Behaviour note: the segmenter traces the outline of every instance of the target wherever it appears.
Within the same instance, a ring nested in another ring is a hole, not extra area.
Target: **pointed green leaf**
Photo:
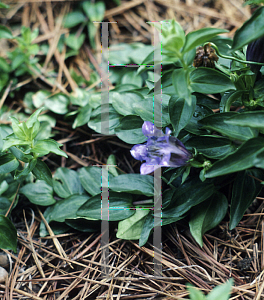
[[[249,111],[247,112],[243,112],[235,115],[228,119],[224,121],[227,124],[229,124],[237,126],[248,127],[255,128],[260,130],[264,130],[264,111]]]
[[[245,22],[236,32],[234,36],[233,41],[232,50],[236,50],[241,48],[245,45],[257,39],[262,36],[263,36],[264,29],[264,25],[263,21],[264,17],[264,7],[262,6],[257,9],[252,15],[250,19]]]
[[[222,284],[216,287],[207,295],[206,300],[228,300],[230,296],[232,290],[233,280],[232,278],[229,280],[224,284]]]
[[[175,136],[178,136],[179,132],[187,125],[192,117],[195,110],[196,104],[196,98],[195,96],[191,96],[191,100],[192,100],[190,104],[182,98],[171,97],[169,104],[169,111],[171,123],[173,127]]]
[[[213,28],[202,28],[191,32],[186,35],[186,41],[183,49],[183,53],[187,52],[192,49],[196,47],[205,43],[206,42],[210,42],[210,38],[211,39],[217,35],[219,34],[228,32],[228,30]]]
[[[68,157],[66,153],[59,148],[59,147],[63,145],[54,140],[50,139],[45,139],[47,140],[38,140],[35,144],[33,148],[30,150],[34,153],[39,157],[43,156],[51,152],[61,156]]]
[[[203,243],[202,237],[204,233],[218,225],[222,220],[226,214],[228,206],[228,202],[226,198],[223,194],[217,192],[212,195],[209,199],[201,203],[193,208],[192,211],[189,223],[190,229],[192,235],[195,239],[198,244],[202,247]]]
[[[18,168],[19,164],[18,160],[16,158],[13,154],[9,153],[0,156],[0,174],[4,173],[8,173],[13,171]]]
[[[257,155],[264,152],[264,139],[259,137],[258,138],[254,138],[247,141],[240,146],[236,151],[224,158],[215,162],[211,168],[206,172],[205,177],[207,178],[211,178],[228,174],[244,170],[255,166]]]
[[[50,186],[53,186],[52,175],[50,170],[46,164],[41,160],[38,158],[37,157],[37,162],[32,172],[37,179],[46,181]]]
[[[52,204],[56,203],[56,201],[53,197],[53,188],[43,180],[38,180],[34,183],[30,183],[23,186],[19,191],[21,193],[26,196],[29,200],[31,202],[37,205],[46,206],[52,205]]]
[[[16,229],[11,221],[6,217],[2,215],[0,215],[0,248],[9,250],[13,250],[16,254],[17,250],[17,233]]]
[[[136,240],[140,238],[143,227],[143,225],[145,221],[145,219],[149,212],[149,209],[139,208],[137,208],[135,213],[130,217],[124,220],[119,221],[118,226],[118,230],[116,234],[116,237],[121,239],[130,240]]]
[[[230,230],[234,229],[242,218],[245,212],[262,188],[261,182],[260,182],[254,178],[264,181],[264,175],[262,170],[258,169],[252,169],[250,170],[246,170],[238,173],[233,185],[230,212],[230,222],[229,226]]]
[[[77,172],[66,168],[58,168],[55,173],[53,177],[53,182],[54,190],[59,197],[63,198],[67,198],[72,195],[75,194],[83,194],[84,192]]]

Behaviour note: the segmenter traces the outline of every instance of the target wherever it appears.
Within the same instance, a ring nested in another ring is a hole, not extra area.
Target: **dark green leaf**
[[[55,200],[53,197],[53,188],[43,180],[38,180],[34,183],[30,183],[23,186],[19,191],[21,193],[27,197],[32,203],[43,206],[48,206],[53,204],[57,202]]]
[[[188,148],[196,148],[198,152],[209,158],[215,159],[219,159],[223,158],[236,150],[236,148],[229,139],[221,137],[213,136],[202,136],[198,137],[193,137],[186,142],[185,145]]]
[[[139,245],[140,247],[147,243],[149,237],[154,227],[154,219],[153,212],[151,211],[149,211],[148,215],[145,217],[144,222],[142,228],[141,234],[139,240]]]
[[[131,216],[135,213],[135,210],[131,209],[132,205],[132,196],[128,194],[124,193],[118,193],[109,191],[109,208],[107,215],[109,214],[109,218],[106,216],[103,220],[113,221],[117,221],[125,219]],[[77,214],[82,217],[94,218],[99,220],[102,218],[101,197],[101,193],[92,197],[84,204],[78,209]]]
[[[172,82],[175,89],[176,93],[178,96],[178,97],[186,99],[187,103],[188,102],[189,106],[191,106],[189,103],[191,100],[191,90],[189,84],[189,73],[190,73],[188,69],[186,70],[182,68],[180,68],[174,70],[172,76]]]
[[[172,196],[170,203],[162,212],[162,218],[163,224],[167,219],[167,224],[171,223],[181,217],[187,212],[194,206],[199,204],[207,199],[215,192],[213,184],[209,184],[205,182],[201,182],[199,178],[190,178],[183,184],[176,189]]]
[[[247,111],[249,112],[244,112],[237,114],[226,120],[225,119],[225,123],[238,126],[255,128],[260,130],[264,130],[264,111]]]
[[[234,229],[242,218],[245,212],[260,191],[262,187],[261,183],[259,181],[260,180],[264,180],[264,175],[262,170],[256,169],[252,169],[250,170],[246,170],[238,173],[233,185],[231,202],[230,215],[230,222],[229,226],[230,230]],[[255,178],[259,179],[257,181]]]
[[[175,136],[178,136],[179,132],[187,125],[192,117],[195,110],[196,104],[196,97],[192,95],[191,100],[192,100],[190,104],[182,98],[171,97],[169,104],[169,111],[171,123],[173,127]]]
[[[60,222],[64,222],[66,218],[67,219],[74,219],[78,218],[77,214],[76,214],[78,209],[85,203],[86,203],[89,198],[89,196],[85,195],[71,195],[71,196],[65,199],[58,201],[52,208],[49,214],[49,222],[53,221]],[[94,218],[90,218],[90,220],[94,220]]]
[[[112,178],[109,182],[109,186],[112,191],[119,192],[128,192],[134,194],[140,194],[148,196],[153,196],[154,188],[153,176],[148,175],[134,174],[125,174]]]
[[[264,26],[263,20],[264,18],[264,7],[259,7],[253,14],[250,19],[245,22],[235,33],[233,40],[233,44],[232,46],[233,50],[236,50],[241,48],[245,45],[257,39],[262,36],[263,36]]]
[[[139,116],[132,115],[128,116],[127,116],[122,119],[119,126],[115,128],[115,132],[118,137],[125,142],[129,144],[137,144],[142,143],[146,141],[146,137],[143,135],[142,130],[143,121]]]
[[[218,71],[214,69],[204,67],[200,67],[198,68],[193,70],[190,74],[190,85],[193,91],[200,93],[208,94],[212,94],[221,93],[230,90],[235,90],[235,87],[233,83],[228,76],[219,71]]]
[[[19,164],[18,160],[16,158],[13,154],[9,153],[0,156],[0,174],[4,173],[8,173],[13,171],[18,168]]]
[[[38,158],[37,157],[37,161],[36,165],[32,171],[32,172],[37,179],[46,181],[50,186],[53,186],[52,175],[50,170],[46,164],[41,160]]]
[[[74,34],[70,34],[67,38],[66,36],[65,43],[66,45],[74,50],[79,50],[81,47],[85,39],[85,34],[81,34],[78,36],[77,36]]]
[[[18,168],[15,172],[14,179],[17,180],[21,177],[23,176],[27,176],[31,171],[32,173],[32,171],[36,165],[37,161],[36,159],[31,159],[29,163],[25,166],[23,170],[18,170]]]
[[[228,112],[226,113],[216,114],[208,116],[199,121],[199,123],[203,125],[203,129],[204,128],[216,131],[222,134],[223,135],[239,141],[245,141],[252,138],[256,137],[258,135],[258,131],[254,129],[252,129],[248,127],[244,127],[227,124],[225,121],[232,117],[236,115],[238,113],[232,112]]]
[[[111,104],[105,104],[101,105],[93,111],[90,121],[88,122],[88,126],[95,131],[100,133],[103,131],[108,133],[109,134],[114,134],[114,129],[120,124],[121,116],[122,115],[118,114]]]
[[[101,230],[101,221],[90,220],[86,220],[88,219],[78,217],[77,219],[66,219],[65,222],[67,225],[76,230],[83,232],[97,232]]]
[[[102,172],[102,168],[93,166],[89,166],[91,167],[84,167],[79,170],[79,176],[81,183],[83,187],[89,194],[93,196],[98,194],[101,193],[102,182],[105,182],[106,180],[105,178],[101,178],[103,173],[104,176],[106,172]],[[108,173],[108,180],[112,180],[113,175],[110,173]]]
[[[186,35],[186,41],[183,49],[183,53],[187,52],[192,49],[206,42],[210,42],[210,38],[211,39],[217,35],[219,34],[228,32],[228,31],[224,29],[210,28],[202,28],[191,32]]]
[[[198,244],[202,247],[203,243],[202,237],[204,233],[218,225],[224,217],[227,211],[228,206],[228,202],[226,198],[222,193],[216,192],[210,198],[196,206],[192,210],[190,219],[189,223],[190,229],[192,235],[195,239]]]
[[[57,169],[55,173],[53,178],[53,182],[54,190],[57,195],[62,198],[67,198],[75,194],[83,194],[84,192],[77,172],[63,167]]]
[[[0,215],[0,248],[9,250],[13,250],[16,254],[17,250],[17,233],[16,229],[11,221],[6,217],[2,215]]]
[[[253,138],[247,141],[239,147],[236,151],[229,155],[227,157],[217,161],[206,173],[205,176],[207,178],[211,178],[228,174],[244,170],[250,168],[254,166],[258,154],[264,151],[264,139],[259,137],[257,138]]]
[[[0,200],[0,215],[4,215],[8,212],[9,208],[11,205],[11,201],[9,201],[6,197],[2,197],[1,195]]]

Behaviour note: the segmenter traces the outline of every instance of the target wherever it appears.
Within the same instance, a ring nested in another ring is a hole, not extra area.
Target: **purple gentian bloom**
[[[181,141],[175,137],[170,136],[171,132],[170,128],[166,128],[166,132],[165,134],[160,130],[155,127],[154,124],[149,121],[145,121],[143,124],[142,129],[143,134],[148,138],[147,142],[144,144],[138,144],[132,147],[131,151],[131,155],[136,159],[141,161],[145,160],[146,162],[141,165],[140,172],[142,174],[148,174],[152,172],[156,169],[163,166],[168,167],[180,167],[185,165],[192,156],[187,150]]]

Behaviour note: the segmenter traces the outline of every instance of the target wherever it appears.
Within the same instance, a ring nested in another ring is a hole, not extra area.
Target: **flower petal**
[[[147,158],[147,152],[146,145],[144,144],[136,144],[138,145],[134,145],[130,151],[132,156],[136,159],[139,160],[146,160]]]
[[[153,170],[157,170],[155,169],[162,167],[159,165],[155,165],[144,163],[143,163],[140,168],[140,174],[143,175],[149,174],[153,172],[155,171]]]

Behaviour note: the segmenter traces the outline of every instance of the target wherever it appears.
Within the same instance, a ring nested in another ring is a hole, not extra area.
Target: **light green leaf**
[[[137,208],[135,214],[134,214],[130,217],[124,220],[119,221],[118,226],[118,230],[116,236],[118,238],[128,240],[136,240],[140,238],[143,226],[145,219],[149,212],[149,209],[139,208]]]

